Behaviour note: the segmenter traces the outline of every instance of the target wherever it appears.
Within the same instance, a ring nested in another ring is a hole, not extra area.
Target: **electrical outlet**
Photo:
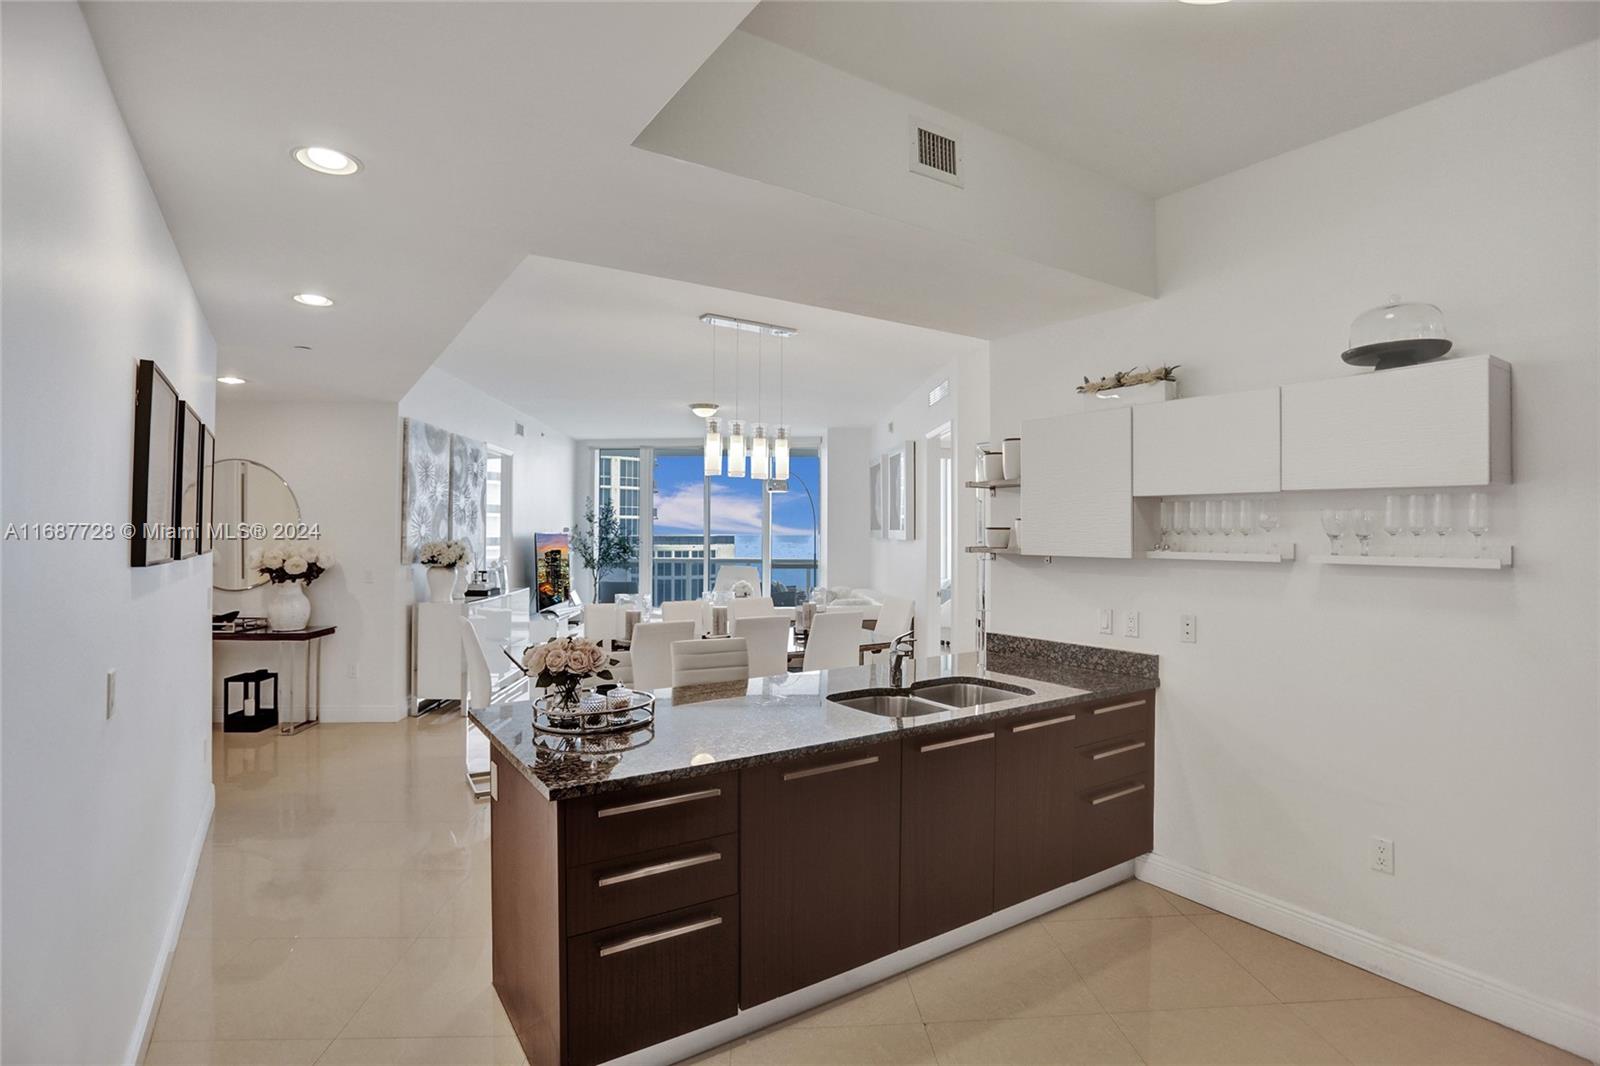
[[[1108,608],[1103,608],[1098,610],[1098,632],[1103,635],[1112,635],[1114,632],[1113,610]]]
[[[1191,613],[1182,613],[1180,617],[1180,641],[1184,643],[1196,644],[1197,636],[1197,620],[1195,615]]]
[[[111,720],[115,712],[116,694],[116,670],[107,670],[106,680],[105,703],[105,720]]]
[[[352,663],[347,666],[346,673],[348,679],[353,680],[357,680],[359,676],[359,669],[357,664]]]
[[[1125,613],[1123,633],[1124,637],[1131,638],[1137,638],[1139,635],[1139,613],[1136,611],[1129,611]]]
[[[1395,870],[1394,842],[1390,839],[1374,836],[1371,840],[1371,869],[1384,874],[1393,875]]]

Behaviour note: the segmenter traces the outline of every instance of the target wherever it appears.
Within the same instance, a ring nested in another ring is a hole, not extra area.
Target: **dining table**
[[[787,658],[790,672],[803,670],[805,648],[805,635],[796,629],[791,618],[788,634]],[[858,651],[858,665],[865,665],[867,657],[889,649],[891,642],[875,639],[865,639],[860,643]],[[646,614],[641,611],[638,617],[632,620],[633,625],[643,621],[661,621],[659,607]],[[617,651],[631,651],[631,638],[612,638],[611,649]],[[707,633],[700,635],[701,639],[722,639],[732,635],[727,633]],[[864,624],[863,631],[865,636],[874,636],[872,629]],[[632,625],[627,625],[627,632],[631,635]]]

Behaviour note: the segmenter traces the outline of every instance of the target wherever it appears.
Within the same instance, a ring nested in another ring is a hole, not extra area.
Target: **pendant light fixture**
[[[764,482],[768,479],[770,471],[768,443],[763,424],[763,355],[762,334],[758,334],[757,367],[758,371],[757,394],[758,413],[750,448],[750,473],[752,478]]]
[[[746,467],[744,428],[740,416],[740,405],[739,382],[740,378],[739,355],[739,333],[735,331],[735,416],[730,428],[727,446],[727,463],[726,476],[732,478],[741,478],[745,476]]]
[[[699,416],[706,418],[706,430],[704,446],[704,473],[707,477],[720,475],[722,467],[722,444],[718,420],[714,417],[720,407],[715,403],[716,357],[716,327],[711,325],[711,365],[712,401],[708,404],[691,404],[691,410]]]
[[[779,398],[779,422],[774,434],[772,445],[773,463],[772,477],[779,481],[787,481],[789,477],[789,445],[788,430],[784,422],[784,338],[780,335]]]

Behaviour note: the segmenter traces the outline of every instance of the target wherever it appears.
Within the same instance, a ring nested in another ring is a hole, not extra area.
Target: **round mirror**
[[[266,465],[248,459],[222,459],[214,464],[213,522],[228,534],[216,540],[214,552],[214,588],[227,591],[243,591],[266,582],[266,577],[248,569],[248,562],[252,555],[277,539],[292,539],[292,533],[301,522],[301,511],[294,493],[282,476]]]

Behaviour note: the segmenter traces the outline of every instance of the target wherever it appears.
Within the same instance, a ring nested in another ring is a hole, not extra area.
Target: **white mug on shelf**
[[[1010,527],[987,527],[985,541],[986,546],[993,549],[1005,549],[1010,546],[1011,532]]]
[[[989,482],[1003,480],[1003,454],[999,451],[985,451],[982,455],[979,480]]]
[[[1002,450],[1002,472],[1005,480],[1016,480],[1021,478],[1021,438],[1007,438],[1003,441]]]

